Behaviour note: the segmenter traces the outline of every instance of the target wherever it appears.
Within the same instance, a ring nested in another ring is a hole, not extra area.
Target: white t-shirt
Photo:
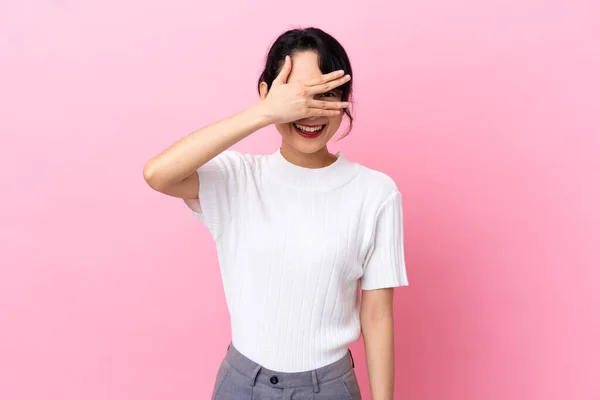
[[[229,149],[198,169],[200,186],[199,201],[185,200],[189,207],[210,231],[216,243],[226,298],[231,320],[233,345],[248,358],[269,369],[282,372],[296,372],[316,369],[336,361],[345,356],[349,344],[361,336],[358,289],[367,290],[408,285],[404,257],[401,195],[392,179],[386,175],[348,160],[340,153],[335,163],[323,168],[313,169],[300,167],[287,161],[278,150],[270,155],[245,155]]]

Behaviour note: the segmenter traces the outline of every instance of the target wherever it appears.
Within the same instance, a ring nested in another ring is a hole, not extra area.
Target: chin
[[[312,154],[316,153],[320,151],[327,146],[327,141],[317,141],[309,139],[297,138],[293,138],[292,140],[288,140],[288,144],[292,147],[297,151],[301,153],[308,154]]]

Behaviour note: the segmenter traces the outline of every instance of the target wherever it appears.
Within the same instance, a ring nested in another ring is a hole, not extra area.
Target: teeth
[[[304,132],[310,133],[314,133],[319,131],[323,129],[324,125],[314,127],[310,127],[297,124],[294,123],[294,126],[300,130]]]

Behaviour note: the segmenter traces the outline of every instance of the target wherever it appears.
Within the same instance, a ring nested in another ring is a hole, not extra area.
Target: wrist
[[[276,123],[273,113],[269,109],[263,100],[262,100],[250,107],[250,111],[253,115],[253,119],[256,123],[259,129],[275,123]]]

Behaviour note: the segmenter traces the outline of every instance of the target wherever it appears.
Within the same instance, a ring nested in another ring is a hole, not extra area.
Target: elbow
[[[364,329],[380,329],[381,327],[393,324],[393,307],[386,302],[385,303],[373,304],[367,305],[363,303],[360,314],[361,327]]]
[[[153,189],[160,192],[165,187],[161,182],[159,174],[157,173],[157,169],[155,164],[152,159],[144,165],[143,172],[144,179],[149,186]]]
[[[381,315],[373,316],[362,314],[360,322],[361,333],[366,340],[371,341],[375,340],[378,341],[384,337],[393,336],[394,325],[393,316],[391,315]]]
[[[384,324],[389,324],[393,319],[393,288],[385,288],[381,289],[368,291],[364,291],[361,303],[360,316],[361,324],[365,326],[378,326]]]
[[[390,309],[383,311],[363,311],[360,316],[361,325],[363,328],[376,327],[393,323],[393,314]]]

